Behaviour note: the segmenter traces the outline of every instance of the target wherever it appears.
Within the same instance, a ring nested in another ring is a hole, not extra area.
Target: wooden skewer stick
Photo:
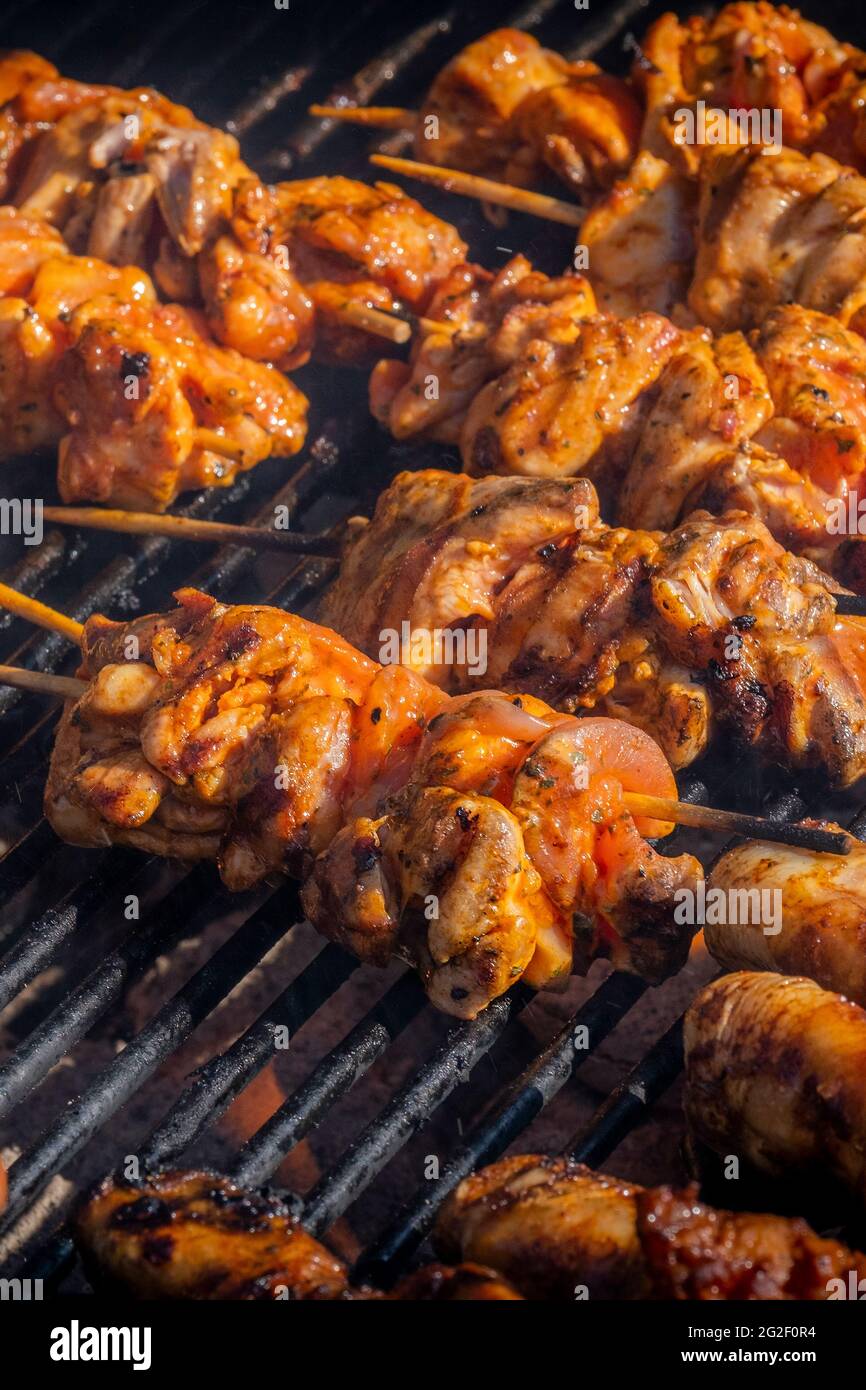
[[[441,187],[448,191],[480,201],[496,204],[543,219],[578,228],[584,218],[585,210],[578,205],[549,196],[461,171],[403,158],[375,154],[370,157],[371,162],[379,167]]]
[[[396,344],[405,344],[411,338],[412,328],[410,323],[401,318],[367,304],[347,300],[345,304],[330,312],[344,324],[383,338]]]
[[[74,678],[0,664],[0,685],[5,685],[45,695],[57,696],[63,699],[80,697],[87,688],[87,682]]]
[[[314,104],[307,109],[310,115],[320,118],[334,119],[345,122],[385,129],[413,130],[418,123],[418,113],[410,109],[398,107],[378,106],[365,107],[348,105],[340,106]]]
[[[666,798],[626,791],[623,797],[628,810],[634,815],[705,829],[719,833],[741,835],[770,842],[786,844],[819,852],[846,855],[858,841],[844,831],[833,831],[796,822],[775,821],[762,817],[708,807]]]
[[[55,523],[129,534],[158,535],[181,541],[247,546],[259,550],[274,550],[325,557],[339,557],[343,548],[338,537],[322,534],[306,535],[302,533],[245,525],[209,521],[169,515],[90,507],[49,506],[44,508],[44,519]]]
[[[70,617],[0,582],[0,606],[20,617],[50,631],[58,632],[74,644],[78,645],[83,631],[83,625]]]

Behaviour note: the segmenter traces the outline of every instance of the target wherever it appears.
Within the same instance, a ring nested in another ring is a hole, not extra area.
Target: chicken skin
[[[727,969],[769,970],[788,975],[802,975],[866,1007],[866,904],[863,893],[866,850],[855,846],[844,856],[818,854],[761,842],[745,842],[724,854],[714,867],[706,887],[720,889],[738,910],[721,922],[707,922],[704,934],[709,952]],[[767,893],[779,895],[779,920],[775,927],[765,920],[760,910]]]
[[[834,1179],[862,1202],[866,1197],[866,1110],[863,1099],[866,1052],[866,1013],[857,1005],[805,978],[738,972],[708,984],[691,1006],[685,1018],[686,1089],[685,1104],[688,1122],[696,1137],[722,1154],[737,1154],[768,1174]]]

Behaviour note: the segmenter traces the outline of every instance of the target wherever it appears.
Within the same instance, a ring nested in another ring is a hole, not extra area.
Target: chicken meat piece
[[[305,878],[303,902],[313,924],[375,965],[400,954],[420,971],[432,999],[449,1013],[470,1018],[522,976],[534,988],[563,986],[573,966],[585,970],[597,955],[656,981],[682,966],[692,932],[674,922],[674,895],[702,875],[692,856],[662,858],[643,838],[668,832],[669,825],[630,817],[623,789],[675,796],[674,775],[653,740],[613,721],[568,719],[538,700],[489,692],[453,700],[404,666],[379,667],[332,633],[276,609],[222,606],[195,591],[180,591],[178,611],[122,624],[91,618],[81,642],[87,689],[61,720],[46,791],[46,814],[62,838],[82,846],[117,842],[180,858],[216,857],[224,880],[233,890],[253,887],[269,873],[288,872]]]
[[[477,266],[459,266],[442,282],[428,309],[428,319],[447,328],[427,328],[414,336],[409,363],[391,359],[378,362],[370,378],[370,412],[398,439],[422,436],[457,445],[468,410],[482,386],[520,358],[529,342],[539,336],[556,343],[575,341],[582,321],[596,314],[597,304],[588,281],[579,274],[552,278],[533,270],[526,258],[518,254],[494,277]]]
[[[863,1095],[866,1052],[866,1013],[858,1005],[806,978],[742,971],[718,979],[703,989],[686,1014],[684,1031],[686,1064],[685,1110],[691,1130],[698,1139],[722,1154],[735,1154],[771,1175],[837,1181],[862,1202],[866,1197],[866,1106]]]
[[[120,1291],[139,1300],[318,1300],[343,1298],[350,1293],[345,1265],[302,1229],[286,1203],[277,1196],[246,1191],[226,1178],[205,1172],[168,1172],[138,1181],[106,1178],[88,1195],[79,1208],[74,1223],[75,1238],[93,1284],[109,1293]]]
[[[519,566],[531,559],[537,550],[598,520],[598,504],[592,487],[583,480],[540,480],[529,487],[524,480],[490,477],[478,479],[433,469],[400,473],[379,498],[372,519],[349,536],[339,575],[323,597],[321,620],[338,631],[350,632],[361,649],[377,656],[382,648],[382,632],[408,623],[410,630],[447,630],[479,617],[495,622],[497,594]],[[423,651],[407,652],[405,662],[426,678],[442,684],[454,676],[453,666],[434,661],[435,653]],[[497,661],[497,643],[487,642],[487,659]]]
[[[653,1298],[698,1301],[740,1300],[759,1301],[825,1301],[833,1295],[833,1283],[847,1285],[851,1272],[858,1280],[866,1274],[866,1257],[834,1240],[819,1238],[803,1220],[771,1215],[721,1211],[699,1202],[694,1186],[682,1192],[663,1187],[638,1191],[636,1198],[638,1235],[648,1269]]]
[[[62,79],[54,65],[36,53],[24,50],[13,50],[0,53],[0,201],[6,202],[23,171],[29,151],[30,141],[44,130],[45,126],[76,105],[93,101],[108,89]]]
[[[443,1205],[434,1232],[434,1247],[445,1260],[470,1259],[487,1264],[515,1285],[524,1298],[573,1302],[583,1285],[590,1298],[643,1298],[649,1293],[637,1234],[635,1200],[640,1189],[565,1159],[528,1154],[500,1160],[463,1180]]]
[[[22,216],[16,209],[0,208],[0,271],[5,285],[0,302],[0,456],[8,457],[57,447],[66,432],[66,423],[55,398],[59,368],[75,339],[74,316],[84,302],[113,306],[116,301],[155,306],[155,293],[148,276],[135,268],[116,268],[93,258],[69,255],[60,238],[47,224]]]
[[[772,310],[752,336],[755,353],[766,377],[774,407],[772,415],[754,434],[755,443],[789,462],[793,468],[833,496],[845,497],[850,487],[855,491],[866,466],[866,345],[859,335],[845,329],[834,318],[792,304]]]
[[[857,331],[866,321],[866,235],[862,229],[866,204],[866,178],[821,154],[809,156],[793,151],[713,149],[705,155],[701,169],[696,259],[687,301],[699,320],[717,332],[761,326],[775,306],[798,305],[834,316]]]
[[[707,921],[704,934],[709,952],[727,969],[767,970],[789,975],[802,975],[866,1007],[866,901],[863,890],[866,849],[854,846],[846,856],[823,854],[761,842],[744,842],[723,855],[714,867],[707,886],[725,895],[726,911],[712,914],[721,920]]]
[[[483,36],[456,55],[437,77],[422,107],[414,141],[417,159],[487,175],[523,186],[540,181],[547,169],[576,189],[606,187],[627,168],[636,151],[641,127],[641,108],[628,83],[602,72],[593,62],[570,62],[542,47],[530,34],[505,27]]]
[[[660,157],[678,159],[685,169],[694,173],[704,149],[683,139],[678,119],[682,109],[694,109],[701,100],[708,110],[781,112],[781,130],[773,134],[785,144],[796,147],[808,144],[819,104],[841,84],[858,50],[836,41],[828,31],[787,6],[737,0],[708,17],[697,15],[680,22],[674,14],[665,14],[650,27],[634,67],[634,78],[647,103],[641,144]]]
[[[570,65],[557,54],[542,47],[532,35],[510,27],[494,30],[464,48],[440,71],[421,106],[421,116],[415,138],[415,156],[420,160],[504,179],[509,161],[515,156],[522,142],[511,118],[527,98],[567,79]]]
[[[807,558],[856,592],[866,593],[866,551],[862,534],[849,535],[849,524],[833,521],[842,506],[847,518],[846,489],[838,489],[835,497],[786,461],[750,442],[743,442],[737,450],[716,455],[706,473],[684,503],[683,513],[703,508],[720,516],[729,511],[746,512],[761,521],[784,548]]]
[[[7,456],[59,446],[59,487],[65,501],[92,500],[163,511],[183,489],[230,484],[237,474],[274,454],[296,454],[305,437],[306,400],[295,387],[276,371],[214,344],[200,317],[175,305],[158,305],[153,284],[145,273],[133,267],[116,267],[93,257],[71,255],[48,226],[9,208],[0,210],[0,272],[9,288],[0,300],[0,422],[5,427],[2,450]]]
[[[687,512],[686,500],[715,467],[718,454],[755,435],[773,413],[773,402],[765,375],[743,335],[731,332],[713,340],[709,334],[693,335],[683,349],[670,360],[659,378],[656,397],[648,412],[618,500],[617,519],[622,525],[669,530]]]
[[[620,321],[603,315],[580,322],[577,338],[561,343],[539,337],[526,342],[521,357],[479,392],[469,409],[461,435],[461,451],[465,468],[472,473],[502,473],[554,477],[581,474],[591,479],[606,496],[613,496],[634,448],[646,415],[647,394],[682,341],[682,334],[669,320],[649,313]]]
[[[699,511],[661,541],[650,578],[655,634],[670,656],[704,675],[716,722],[772,758],[780,758],[791,767],[816,767],[845,787],[866,773],[866,627],[861,619],[836,619],[833,582],[807,560],[792,555],[776,543],[760,521],[738,512],[717,519]]]
[[[191,112],[150,89],[125,90],[105,88],[91,101],[50,117],[51,123],[31,140],[25,171],[15,190],[14,201],[28,213],[44,217],[63,230],[72,222],[76,236],[67,235],[76,251],[92,250],[91,239],[105,237],[99,221],[110,212],[117,217],[121,208],[100,198],[106,183],[119,176],[125,182],[132,173],[149,176],[154,232],[162,228],[188,257],[197,255],[231,216],[234,187],[251,173],[241,159],[235,137],[200,123]],[[145,221],[142,209],[130,204],[128,216],[138,222]],[[145,224],[141,240],[144,247],[152,226]],[[43,104],[51,111],[50,93],[43,92]]]
[[[642,149],[624,176],[588,210],[579,230],[579,244],[587,249],[587,272],[599,304],[603,311],[623,317],[652,312],[668,315],[685,300],[692,276],[695,250],[694,231],[697,213],[697,194],[694,181],[675,170],[671,164]]]
[[[238,475],[272,455],[290,457],[302,447],[306,432],[306,399],[280,372],[212,342],[201,317],[176,305],[152,305],[95,298],[78,307],[69,323],[73,343],[58,361],[54,399],[67,427],[59,449],[58,480],[63,501],[85,500],[161,512],[184,490],[230,485]]]
[[[594,63],[580,62],[570,65],[567,78],[529,94],[512,113],[510,126],[520,143],[505,167],[505,181],[518,185],[539,184],[548,169],[578,193],[608,189],[616,178],[626,173],[637,152],[642,122],[642,109],[628,82],[601,71]]]
[[[434,216],[394,185],[382,182],[371,185],[339,176],[298,180],[267,187],[251,179],[239,188],[231,224],[233,240],[252,265],[291,266],[292,278],[308,296],[316,315],[317,353],[340,363],[365,362],[372,351],[368,333],[347,327],[337,312],[353,302],[389,310],[402,307],[423,315],[441,283],[466,260],[467,248],[454,227]],[[206,283],[209,303],[213,296]]]

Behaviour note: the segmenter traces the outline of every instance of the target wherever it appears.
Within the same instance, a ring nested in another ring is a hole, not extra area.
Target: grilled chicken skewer
[[[415,127],[414,153],[417,160],[484,176],[520,187],[532,186],[546,173],[553,173],[577,192],[605,187],[629,165],[637,147],[641,123],[641,107],[627,82],[603,73],[593,62],[570,62],[541,46],[530,34],[504,27],[481,37],[457,54],[437,76],[417,115],[389,107],[382,116],[389,128]],[[313,106],[311,114],[375,125],[378,114],[362,108]]]
[[[590,1170],[567,1159],[528,1154],[501,1160],[463,1180],[444,1204],[433,1235],[435,1249],[447,1260],[464,1259],[483,1261],[513,1283],[524,1298],[572,1302],[581,1292],[591,1299],[826,1299],[829,1295],[828,1280],[866,1270],[866,1257],[816,1235],[803,1220],[714,1209],[697,1201],[695,1188],[679,1193],[668,1187],[645,1189]]]
[[[436,470],[400,474],[380,499],[370,523],[350,527],[340,574],[322,601],[322,620],[376,659],[401,662],[454,694],[490,687],[529,692],[570,712],[589,710],[624,719],[652,733],[675,768],[686,767],[704,752],[720,728],[794,768],[818,767],[843,786],[856,782],[866,771],[866,633],[863,622],[837,613],[847,596],[815,566],[784,551],[760,522],[738,511],[719,518],[700,512],[668,533],[609,528],[599,520],[598,498],[586,479],[475,479]]]
[[[312,179],[266,188],[240,158],[235,138],[198,122],[191,112],[153,91],[95,87],[65,79],[35,54],[11,53],[0,60],[1,123],[5,123],[7,143],[2,195],[28,216],[48,221],[62,231],[70,249],[120,266],[136,264],[149,271],[164,297],[203,309],[215,339],[249,357],[288,370],[307,360],[315,344],[320,356],[352,361],[369,353],[369,334],[404,343],[410,335],[406,325],[381,312],[399,304],[420,313],[437,266],[465,259],[466,248],[456,231],[389,184],[369,186],[347,179]],[[403,301],[392,292],[396,281],[406,293]]]
[[[321,618],[372,654],[389,653],[381,634],[395,633],[394,654],[449,690],[467,691],[484,685],[525,689],[570,711],[588,709],[626,719],[650,731],[676,768],[694,762],[721,727],[792,767],[817,766],[846,786],[866,772],[866,630],[858,620],[837,618],[833,582],[809,563],[784,552],[760,523],[739,512],[720,519],[699,512],[668,534],[605,527],[599,520],[596,492],[586,480],[480,479],[430,470],[399,475],[380,500],[370,524],[351,532],[340,575],[325,597]],[[485,645],[484,672],[414,639],[414,633],[459,631]]]
[[[123,624],[92,617],[81,632],[83,695],[68,704],[60,724],[46,789],[46,815],[62,839],[87,847],[115,842],[182,859],[216,858],[226,885],[241,890],[280,870],[304,878],[303,902],[312,923],[369,962],[383,964],[396,952],[418,967],[432,1000],[446,1011],[469,1019],[522,976],[535,987],[554,987],[601,955],[654,981],[682,966],[692,931],[672,928],[675,893],[703,877],[693,857],[661,858],[642,837],[671,829],[650,814],[676,797],[674,777],[658,747],[645,734],[611,720],[572,720],[532,697],[508,697],[494,691],[454,700],[402,666],[379,667],[332,633],[279,610],[252,606],[228,608],[193,590],[184,590],[176,611]],[[639,791],[641,815],[632,818],[627,797]]]
[[[856,1004],[806,978],[738,972],[708,984],[690,1007],[685,1020],[686,1086],[685,1103],[688,1120],[694,1136],[722,1154],[737,1154],[771,1175],[831,1176],[863,1203],[866,1198],[866,1115],[863,1060],[866,1055],[866,1012]]]
[[[121,1292],[138,1299],[242,1301],[269,1300],[365,1300],[385,1297],[373,1289],[350,1286],[347,1266],[304,1230],[278,1195],[246,1191],[224,1177],[200,1172],[168,1172],[134,1183],[108,1177],[81,1202],[74,1224],[75,1237],[93,1284],[111,1295]],[[433,1265],[411,1276],[395,1289],[389,1298],[402,1301],[518,1300],[521,1296],[494,1272],[470,1263],[451,1268]]]

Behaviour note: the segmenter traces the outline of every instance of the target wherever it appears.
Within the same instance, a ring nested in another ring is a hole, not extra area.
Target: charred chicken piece
[[[92,618],[83,636],[83,673],[91,683],[61,720],[46,791],[46,813],[62,839],[85,846],[117,842],[184,859],[216,857],[225,883],[236,890],[253,886],[269,873],[284,871],[304,877],[303,903],[314,925],[375,965],[397,953],[419,969],[431,999],[454,1016],[470,1018],[522,976],[536,988],[563,985],[574,964],[583,971],[596,956],[610,956],[617,966],[658,981],[684,964],[691,932],[673,923],[674,893],[697,882],[701,869],[692,857],[662,858],[643,839],[670,827],[630,817],[623,800],[624,789],[676,795],[672,771],[652,739],[614,721],[568,719],[528,696],[515,698],[493,692],[454,700],[402,666],[379,667],[329,631],[273,608],[224,606],[187,589],[176,612],[121,624]],[[424,913],[432,894],[439,905],[436,917]]]
[[[285,1203],[278,1196],[245,1191],[226,1178],[202,1172],[166,1172],[137,1183],[116,1178],[104,1179],[86,1199],[75,1217],[75,1236],[93,1282],[108,1289],[118,1288],[138,1299],[176,1299],[193,1300],[338,1299],[349,1295],[346,1266],[301,1228]]]
[[[862,1201],[866,1198],[866,1109],[863,1096],[866,1049],[866,1013],[859,1006],[805,978],[738,972],[711,983],[701,992],[688,1011],[685,1022],[686,1081],[685,1108],[690,1127],[697,1138],[723,1154],[735,1153],[769,1174],[836,1180]]]
[[[373,346],[364,332],[347,328],[334,312],[352,301],[387,310],[402,306],[423,315],[440,285],[466,260],[467,248],[454,227],[434,216],[396,186],[386,183],[367,184],[339,176],[298,180],[269,187],[248,179],[238,191],[231,223],[232,243],[252,267],[291,265],[294,281],[300,284],[314,309],[317,353],[338,362],[353,363],[367,361]],[[230,254],[215,248],[202,281],[210,314],[225,313],[226,279],[213,271],[216,256]],[[238,313],[246,313],[246,296],[239,295]]]
[[[721,920],[706,923],[704,940],[713,956],[728,969],[771,970],[782,974],[807,976],[826,989],[838,991],[862,1006],[866,1005],[866,904],[863,889],[866,848],[853,847],[846,856],[831,856],[760,842],[745,842],[724,854],[713,869],[707,888],[721,890],[730,909],[717,915]]]
[[[649,1288],[636,1226],[635,1198],[640,1189],[565,1159],[529,1154],[501,1160],[463,1180],[444,1204],[435,1228],[434,1245],[445,1260],[471,1259],[488,1264],[516,1286],[524,1298],[572,1302],[583,1285],[591,1298],[645,1298]]]

